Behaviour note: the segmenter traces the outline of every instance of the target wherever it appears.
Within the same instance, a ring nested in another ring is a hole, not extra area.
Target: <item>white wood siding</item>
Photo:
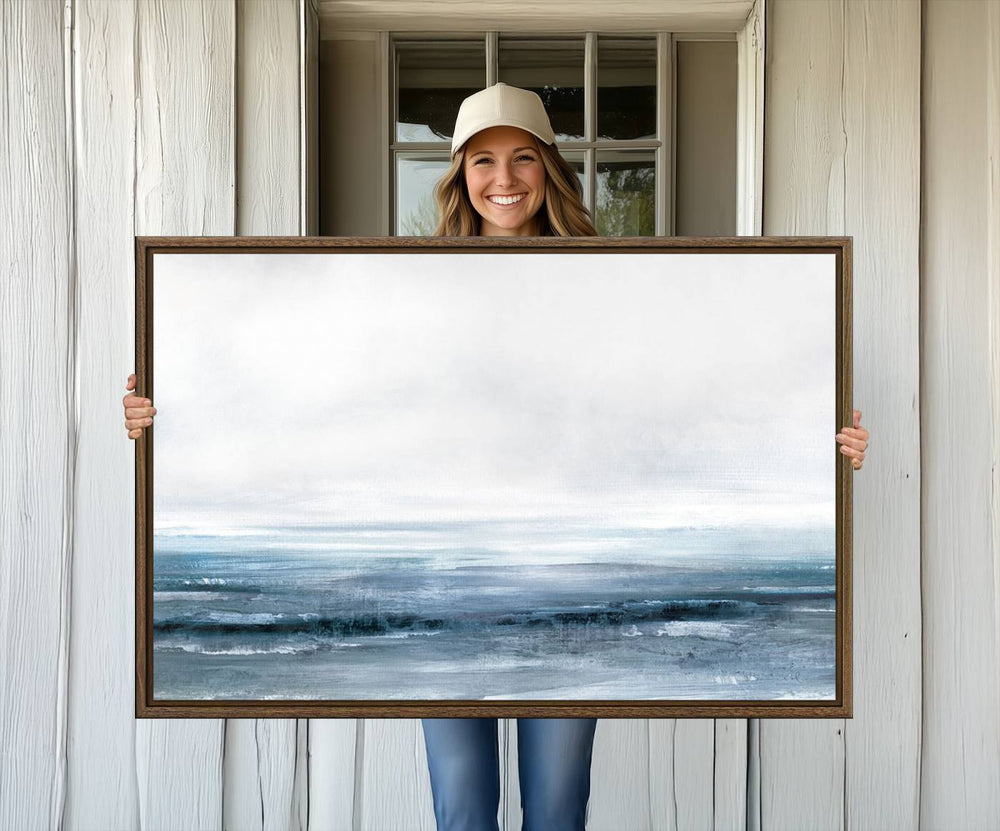
[[[185,2],[145,0],[9,0],[0,6],[3,184],[0,199],[0,829],[433,829],[422,734],[418,720],[134,720],[133,445],[124,434],[120,401],[134,359],[133,234],[296,234],[314,222],[315,139],[304,105],[313,98],[317,15],[312,0]],[[854,235],[854,399],[873,435],[870,456],[854,484],[854,718],[850,720],[601,720],[595,743],[589,829],[1000,828],[1000,90],[1000,4],[988,1],[775,0],[767,5],[764,233]],[[511,831],[519,826],[515,728],[502,723],[502,817]]]
[[[136,3],[137,63],[135,234],[143,235],[231,235],[235,233],[235,81],[236,9],[233,3],[178,3],[167,0],[142,0]],[[214,829],[223,825],[223,765],[227,724],[219,719],[173,720],[141,719],[136,724],[136,752],[141,828],[146,829]],[[206,384],[210,384],[210,367],[206,367]],[[109,241],[119,245],[124,241],[115,236]]]
[[[136,157],[135,5],[106,0],[86,0],[73,7],[75,147],[76,247],[78,293],[78,446],[71,612],[66,827],[125,831],[139,827],[134,704],[134,522],[134,451],[132,442],[123,442],[122,407],[125,380],[134,367],[134,181]]]
[[[850,720],[761,720],[760,726],[761,828],[814,829],[845,828],[896,829],[917,827],[921,703],[919,482],[920,476],[918,311],[919,277],[920,5],[904,1],[801,3],[785,0],[767,6],[764,234],[845,234],[854,236],[853,305],[853,400],[872,436],[871,456],[854,481],[854,717]]]
[[[240,0],[235,5],[236,24],[235,73],[235,233],[239,235],[296,235],[303,232],[300,164],[302,121],[300,113],[299,6],[296,0],[281,0],[264,3]],[[226,721],[222,776],[224,828],[233,829],[306,829],[308,804],[308,761],[304,752],[308,739],[308,721],[292,719],[230,719]]]
[[[0,79],[4,92],[0,110],[3,173],[0,188],[0,639],[0,828],[43,829],[57,825],[65,794],[68,602],[72,566],[73,468],[76,434],[75,350],[73,340],[75,269],[73,260],[71,162],[67,140],[62,7],[60,0],[2,5],[0,9],[0,36],[3,40]]]
[[[1000,407],[1000,118],[1000,8],[995,2],[930,3],[925,4],[924,109],[924,198],[921,307],[923,368],[920,413],[923,438],[922,479],[924,709],[920,801],[921,823],[928,828],[1000,828],[1000,547],[997,536],[1000,513]]]

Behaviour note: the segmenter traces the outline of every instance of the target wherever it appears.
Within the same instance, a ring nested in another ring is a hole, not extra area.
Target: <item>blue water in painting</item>
[[[653,529],[530,521],[430,524],[290,526],[215,532],[174,527],[154,534],[154,697],[161,699],[619,699],[724,700],[829,699],[835,697],[835,541],[833,528],[689,528]]]

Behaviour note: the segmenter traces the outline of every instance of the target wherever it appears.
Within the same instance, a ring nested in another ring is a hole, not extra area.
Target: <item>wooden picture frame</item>
[[[851,419],[851,238],[336,238],[136,237],[136,392],[158,406],[155,424],[136,442],[136,717],[850,717],[852,704],[851,465],[833,438]]]

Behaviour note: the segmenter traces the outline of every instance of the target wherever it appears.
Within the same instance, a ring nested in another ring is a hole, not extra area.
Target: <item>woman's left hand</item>
[[[853,427],[844,427],[840,433],[836,434],[835,439],[841,444],[840,452],[851,458],[853,469],[857,470],[861,469],[868,443],[869,433],[860,423],[861,411],[853,409]]]

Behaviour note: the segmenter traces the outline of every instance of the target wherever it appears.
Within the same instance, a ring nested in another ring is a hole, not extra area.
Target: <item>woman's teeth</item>
[[[519,194],[521,195],[507,196],[491,196],[487,197],[492,203],[503,205],[509,205],[518,202],[523,198],[525,194]]]

